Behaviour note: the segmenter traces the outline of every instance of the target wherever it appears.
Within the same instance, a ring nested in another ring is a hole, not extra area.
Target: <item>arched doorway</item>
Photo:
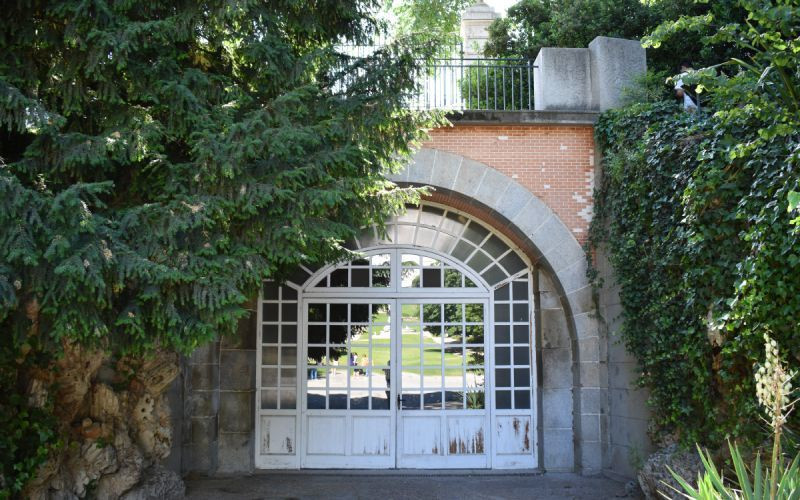
[[[530,262],[505,237],[476,219],[444,206],[425,203],[388,222],[386,238],[381,239],[372,227],[355,242],[362,256],[352,261],[315,270],[303,269],[287,284],[266,283],[261,297],[257,384],[256,465],[263,468],[536,468],[536,378]]]

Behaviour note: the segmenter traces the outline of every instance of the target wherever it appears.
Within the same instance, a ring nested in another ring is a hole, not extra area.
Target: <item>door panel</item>
[[[391,375],[393,316],[394,300],[322,299],[307,299],[303,304],[307,340],[301,358],[306,360],[302,417],[305,440],[301,466],[311,468],[390,468],[395,466],[395,418],[393,406]]]
[[[487,302],[478,300],[458,301],[450,300],[399,300],[397,309],[402,316],[399,320],[401,331],[396,335],[399,353],[399,387],[400,403],[397,415],[398,425],[398,467],[407,468],[435,467],[440,468],[481,468],[490,466],[490,448],[487,444],[490,412],[486,402],[487,396],[484,333],[487,322]]]

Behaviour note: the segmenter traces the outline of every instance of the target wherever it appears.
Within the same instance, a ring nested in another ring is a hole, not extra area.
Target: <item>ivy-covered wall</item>
[[[788,192],[798,187],[799,128],[783,126],[793,118],[756,86],[748,95],[742,92],[747,82],[741,74],[716,90],[717,112],[685,113],[672,103],[640,104],[603,114],[595,130],[604,151],[604,177],[599,190],[591,237],[595,244],[606,244],[618,284],[622,306],[620,333],[628,349],[638,360],[642,384],[649,388],[654,420],[661,433],[673,433],[686,442],[719,443],[727,436],[758,438],[759,429],[752,367],[761,355],[763,333],[770,333],[793,358],[789,361],[796,367],[800,361],[800,232],[789,223]]]

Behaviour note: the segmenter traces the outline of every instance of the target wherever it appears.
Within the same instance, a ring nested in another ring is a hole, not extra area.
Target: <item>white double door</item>
[[[412,298],[365,298],[305,298],[303,302],[303,350],[307,364],[302,372],[302,424],[301,467],[311,468],[485,468],[491,466],[490,426],[491,404],[488,317],[488,304],[485,298],[416,299]]]

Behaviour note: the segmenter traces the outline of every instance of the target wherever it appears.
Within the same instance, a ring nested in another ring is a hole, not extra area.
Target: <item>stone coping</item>
[[[505,111],[469,110],[463,111],[451,112],[447,114],[448,120],[455,125],[469,125],[473,124],[488,125],[512,125],[516,124],[525,125],[547,124],[552,125],[594,125],[601,113],[592,111]]]

